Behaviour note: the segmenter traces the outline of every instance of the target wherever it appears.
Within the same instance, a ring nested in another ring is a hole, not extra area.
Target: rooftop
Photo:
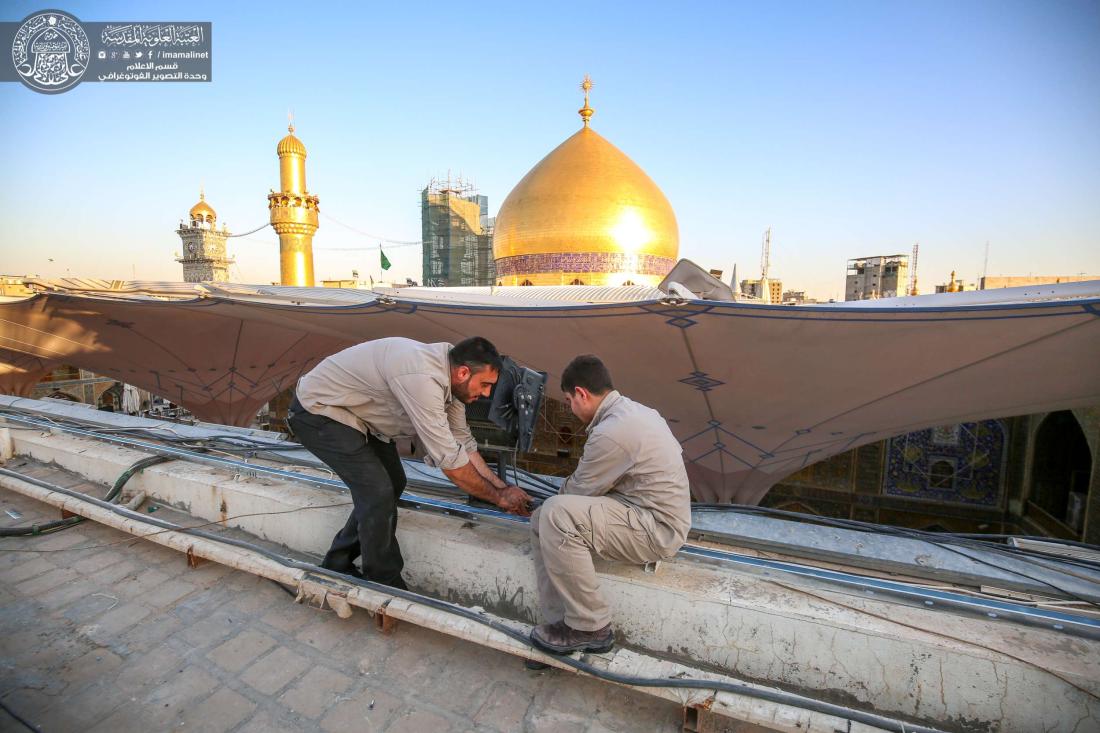
[[[35,538],[0,538],[0,620],[6,672],[0,691],[2,702],[42,730],[214,730],[241,733],[283,731],[549,731],[682,730],[679,705],[556,670],[527,672],[519,658],[410,624],[402,624],[391,634],[382,634],[365,613],[341,620],[333,612],[302,605],[272,582],[210,562],[190,569],[183,554],[90,521],[60,533]],[[56,510],[10,491],[0,490],[0,508],[24,515],[18,522],[1,513],[6,525],[56,519]],[[47,467],[22,465],[19,470],[72,487],[102,491],[76,475]],[[156,516],[185,522],[192,518],[157,503]],[[0,727],[12,730],[9,718]]]

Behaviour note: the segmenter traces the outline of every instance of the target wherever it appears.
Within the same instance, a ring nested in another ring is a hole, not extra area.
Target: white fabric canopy
[[[608,364],[618,390],[661,411],[682,444],[696,499],[756,503],[774,483],[804,466],[866,443],[930,426],[1100,404],[1100,297],[956,307],[797,307],[649,297],[617,303],[585,303],[585,288],[567,289],[567,295],[526,289],[524,300],[496,292],[469,293],[479,304],[462,303],[459,290],[372,293],[368,291],[242,286],[84,282],[50,283],[50,291],[25,300],[0,304],[0,390],[25,395],[46,372],[60,364],[72,364],[142,387],[187,407],[201,419],[239,425],[250,423],[258,408],[328,354],[362,340],[398,335],[433,343],[482,334],[519,362],[550,373],[548,395],[557,398],[561,368],[577,353],[596,353]]]

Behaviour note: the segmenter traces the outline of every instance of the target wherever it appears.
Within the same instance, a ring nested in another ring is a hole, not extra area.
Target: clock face
[[[193,242],[188,244],[188,250],[192,253],[194,253],[196,249],[196,245]]]

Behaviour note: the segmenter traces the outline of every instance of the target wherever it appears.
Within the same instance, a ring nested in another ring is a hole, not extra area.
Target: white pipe
[[[351,614],[339,613],[347,604],[364,609],[373,615],[381,610],[385,615],[517,656],[536,660],[558,668],[601,679],[569,666],[554,656],[541,653],[483,624],[402,598],[283,565],[258,553],[179,531],[156,528],[139,520],[122,516],[100,506],[8,476],[0,476],[0,487],[161,545],[281,583],[298,589],[299,597],[327,601],[343,618]],[[700,689],[631,687],[636,690],[688,707],[702,708],[712,713],[790,733],[832,733],[837,730],[855,733],[872,733],[880,728],[842,718],[733,693]],[[656,659],[621,648],[610,657],[590,655],[585,661],[609,672],[639,677],[690,677],[741,684],[745,683],[725,676],[703,672],[678,664]],[[526,626],[484,614],[520,629]]]

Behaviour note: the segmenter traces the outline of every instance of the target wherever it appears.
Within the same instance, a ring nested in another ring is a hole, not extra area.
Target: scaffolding
[[[423,281],[426,286],[489,286],[494,284],[496,275],[492,247],[492,221],[488,216],[488,197],[478,194],[474,184],[460,176],[453,180],[448,173],[447,179],[433,178],[421,192]]]

